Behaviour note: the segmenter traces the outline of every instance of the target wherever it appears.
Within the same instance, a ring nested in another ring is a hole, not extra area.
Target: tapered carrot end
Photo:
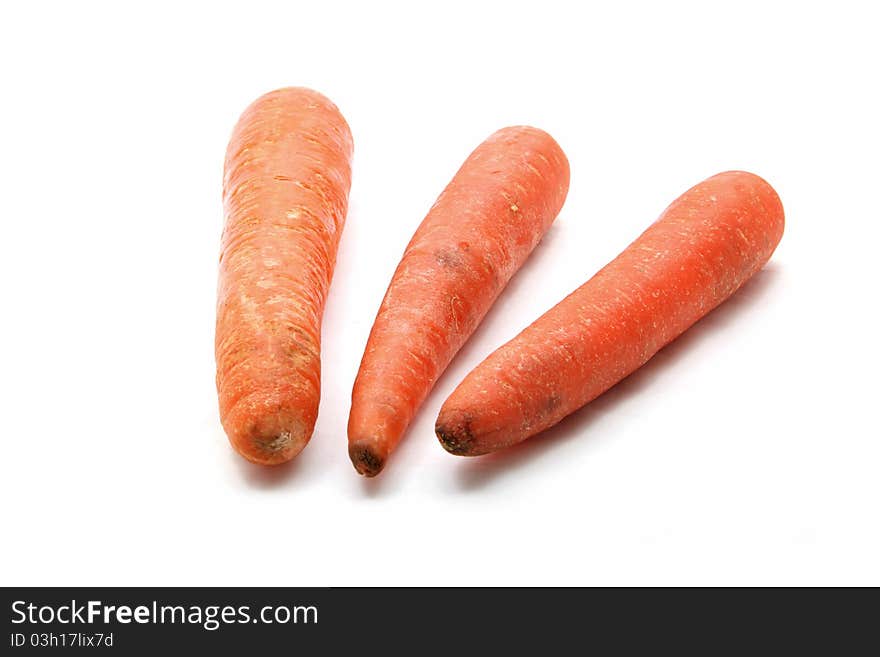
[[[225,417],[224,426],[231,444],[240,455],[252,463],[263,465],[277,465],[289,461],[298,455],[309,442],[315,422],[303,417],[299,414],[272,407],[270,411],[251,404],[241,404]]]
[[[373,477],[379,474],[385,466],[385,457],[377,451],[375,447],[367,441],[360,440],[349,444],[349,454],[351,461],[358,473],[367,477]]]
[[[289,461],[298,455],[304,448],[308,442],[310,436],[301,431],[294,430],[283,430],[273,434],[253,437],[246,441],[233,444],[237,451],[247,460],[260,465],[278,465]]]
[[[287,462],[297,456],[305,448],[309,437],[289,431],[282,431],[276,435],[253,439],[249,452],[241,451],[242,455],[253,462],[265,465],[275,465]]]
[[[474,447],[475,440],[470,428],[470,424],[467,420],[458,421],[446,419],[442,412],[435,426],[435,432],[441,444],[446,451],[454,455],[465,456],[477,455],[479,452],[475,451]]]

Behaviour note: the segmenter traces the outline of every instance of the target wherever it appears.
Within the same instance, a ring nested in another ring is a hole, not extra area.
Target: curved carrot
[[[783,208],[775,191],[763,179],[746,172],[723,172],[697,185],[673,202],[650,228],[596,275],[487,358],[465,378],[441,408],[435,429],[442,446],[453,454],[471,456],[485,454],[519,442],[550,427],[640,367],[659,350],[736,291],[767,262],[781,238],[784,226]]]
[[[220,418],[232,445],[242,456],[255,463],[274,464],[290,460],[303,449],[313,432],[320,394],[320,333],[323,308],[334,267],[339,237],[345,221],[351,178],[352,137],[346,122],[333,103],[317,92],[301,88],[285,88],[265,94],[246,109],[235,128],[226,153],[224,184],[225,227],[221,246],[215,347]]]
[[[427,214],[404,252],[376,317],[352,392],[352,405],[348,429],[350,458],[359,473],[369,476],[377,475],[440,374],[474,330],[502,289],[535,247],[560,210],[568,191],[569,165],[560,147],[546,132],[530,127],[509,127],[492,134],[468,158]]]

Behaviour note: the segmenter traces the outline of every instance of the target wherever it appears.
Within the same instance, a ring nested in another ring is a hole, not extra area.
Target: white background
[[[315,2],[168,4],[20,3],[0,9],[2,237],[0,241],[0,440],[0,581],[6,585],[746,584],[880,584],[877,259],[880,176],[877,21],[869,3],[610,3],[598,10],[568,2],[446,2],[437,5]],[[221,176],[225,144],[241,110],[259,94],[284,85],[310,85],[334,99],[350,123],[355,139],[354,186],[323,330],[323,398],[316,432],[306,450],[290,465],[267,470],[245,463],[228,445],[217,417],[213,354],[216,266],[222,221]],[[734,168],[751,169],[776,187],[786,208],[786,233],[769,266],[736,296],[620,385],[548,433],[506,453],[468,461],[443,452],[431,430],[441,403],[470,368],[615,256],[680,193],[713,173]],[[432,202],[470,151],[495,129],[514,123],[531,123],[552,133],[571,159],[571,191],[557,222],[438,384],[383,474],[371,482],[356,475],[345,453],[350,389],[373,318],[401,251]]]

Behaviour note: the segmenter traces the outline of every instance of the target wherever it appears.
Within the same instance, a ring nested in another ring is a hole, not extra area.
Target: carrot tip
[[[384,467],[385,463],[385,459],[376,452],[371,446],[360,443],[354,443],[349,446],[349,456],[354,466],[358,473],[367,477],[373,477],[379,474]]]
[[[251,436],[240,441],[232,440],[233,445],[238,453],[252,463],[269,466],[282,464],[291,460],[301,452],[309,440],[309,433],[296,428],[286,429],[267,435]]]
[[[446,451],[454,455],[467,456],[472,454],[472,446],[474,439],[468,424],[451,427],[448,425],[438,423],[435,427],[435,432],[441,444]]]

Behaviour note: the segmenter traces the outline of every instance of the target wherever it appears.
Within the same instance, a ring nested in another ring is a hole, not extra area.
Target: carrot
[[[369,477],[378,474],[435,382],[473,331],[513,274],[517,271],[559,212],[568,191],[569,169],[566,157],[552,137],[537,128],[519,126],[500,129],[474,150],[436,201],[410,241],[395,272],[374,322],[354,386],[348,430],[350,458],[358,472]]]
[[[665,345],[730,296],[767,262],[782,236],[785,221],[781,202],[770,185],[752,173],[723,172],[693,187],[671,204],[653,225],[606,267],[476,367],[451,394],[439,413],[435,431],[443,447],[452,454],[470,456],[492,452],[524,440],[553,425],[640,367]]]
[[[320,393],[320,327],[325,299],[334,268],[339,238],[345,221],[351,178],[352,138],[348,126],[336,106],[318,92],[302,88],[285,88],[263,95],[246,109],[234,130],[226,154],[223,196],[226,219],[220,257],[216,333],[217,383],[221,421],[232,445],[244,458],[259,464],[277,464],[295,457],[309,441],[316,420]]]

